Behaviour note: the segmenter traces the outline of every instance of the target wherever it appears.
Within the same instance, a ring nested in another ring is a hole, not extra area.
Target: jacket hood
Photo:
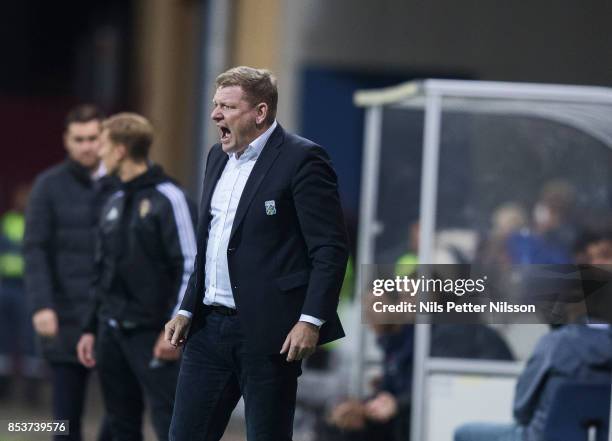
[[[164,172],[161,166],[152,163],[145,172],[129,181],[122,183],[121,187],[125,193],[131,193],[137,190],[148,187],[153,187],[159,184],[170,180]]]

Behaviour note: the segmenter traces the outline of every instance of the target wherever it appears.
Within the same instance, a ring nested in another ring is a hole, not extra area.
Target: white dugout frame
[[[483,106],[483,110],[531,114],[567,123],[612,146],[612,114],[600,111],[612,105],[612,88],[599,87],[500,82],[427,79],[378,90],[357,91],[354,96],[354,104],[365,109],[365,116],[360,218],[358,237],[357,291],[365,264],[373,264],[375,239],[380,229],[376,216],[382,129],[383,108],[388,106],[422,108],[424,112],[423,154],[420,209],[419,263],[432,263],[435,232],[441,121],[444,99],[453,98],[456,106],[470,106],[478,111],[478,100],[462,104],[461,99],[488,99],[488,103]],[[424,424],[428,398],[424,392],[427,376],[434,373],[491,375],[496,376],[517,376],[523,365],[518,362],[473,361],[429,358],[430,324],[420,323],[415,328],[415,351],[413,377],[413,393],[411,441],[427,440]],[[351,383],[353,392],[361,396],[366,359],[360,358],[353,365]],[[361,314],[356,313],[353,329],[359,329],[354,353],[358,358],[364,355],[366,331],[360,322]],[[608,440],[612,441],[612,424]],[[361,301],[354,304],[359,308]]]

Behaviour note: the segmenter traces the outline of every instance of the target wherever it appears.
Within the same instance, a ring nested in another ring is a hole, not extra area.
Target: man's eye
[[[97,141],[98,137],[97,135],[92,135],[94,136],[84,137],[79,137],[81,136],[74,137],[74,141],[77,143],[82,143],[86,141],[91,142]]]

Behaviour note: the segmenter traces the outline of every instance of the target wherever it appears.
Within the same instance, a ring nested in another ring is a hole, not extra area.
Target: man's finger
[[[295,345],[291,345],[288,352],[287,361],[290,362],[295,361],[299,351],[298,349]]]
[[[291,341],[290,336],[292,334],[288,334],[283,344],[281,349],[280,354],[283,354],[289,350]]]
[[[78,346],[78,356],[79,360],[84,366],[89,368],[95,366],[95,360],[93,354],[93,345],[82,344]]]
[[[79,345],[77,348],[77,357],[80,363],[85,364],[85,355],[82,347]]]
[[[84,345],[83,351],[84,355],[84,359],[88,362],[91,360],[92,356],[92,348],[88,345]]]
[[[179,339],[181,339],[183,330],[182,326],[178,323],[176,323],[174,328],[174,332],[172,334],[170,342],[173,346],[177,346],[179,342]]]
[[[95,366],[96,361],[92,350],[91,350],[87,352],[85,356],[86,366],[90,368]]]
[[[165,341],[170,342],[174,333],[174,324],[171,322],[170,322],[166,324],[164,330],[164,337]]]

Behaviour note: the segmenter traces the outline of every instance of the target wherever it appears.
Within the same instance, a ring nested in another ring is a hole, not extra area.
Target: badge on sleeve
[[[112,221],[116,220],[119,216],[119,213],[117,208],[116,207],[112,207],[110,211],[107,213],[106,218],[107,221]]]
[[[273,215],[277,214],[276,213],[275,201],[273,200],[267,200],[269,201],[265,201],[265,204],[266,214],[270,216]]]
[[[149,199],[144,198],[141,202],[139,208],[139,212],[140,218],[144,218],[149,213],[151,208],[151,204],[149,200]]]

